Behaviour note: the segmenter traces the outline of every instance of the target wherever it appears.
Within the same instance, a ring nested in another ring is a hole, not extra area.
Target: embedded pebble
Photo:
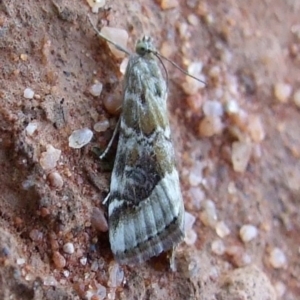
[[[100,8],[101,8],[106,5],[106,0],[87,0],[88,3],[92,9],[93,14],[94,13],[98,13]]]
[[[80,129],[73,131],[73,132],[69,137],[69,147],[76,149],[82,148],[84,146],[90,142],[93,136],[93,132],[90,129],[86,128],[82,128],[84,129]]]
[[[194,224],[196,219],[195,216],[194,216],[188,212],[185,212],[185,219],[184,217],[185,223],[185,236],[184,240],[187,245],[192,245],[196,242],[197,238],[197,233],[192,229],[193,225]]]
[[[203,170],[205,167],[206,166],[202,163],[198,161],[197,160],[191,169],[189,175],[189,184],[192,186],[196,186],[200,184],[202,182],[203,178]]]
[[[249,123],[248,130],[253,141],[257,143],[259,143],[264,140],[265,136],[265,132],[262,123],[261,118],[257,116],[250,116],[249,119]]]
[[[114,41],[120,46],[124,48],[126,48],[127,47],[128,35],[127,31],[123,29],[110,27],[104,26],[101,30],[101,32],[104,36],[113,41]],[[127,55],[125,53],[121,51],[116,49],[116,47],[109,43],[107,43],[111,51],[116,58],[123,58]]]
[[[213,68],[212,66],[208,72],[208,74],[212,79],[219,80],[221,74],[221,70],[220,66],[213,66]]]
[[[250,159],[252,146],[250,143],[242,142],[234,142],[232,145],[232,151],[231,158],[233,166],[233,169],[237,172],[244,172],[246,169]]]
[[[70,274],[70,271],[66,270],[62,270],[64,271],[62,272],[65,277],[68,278]]]
[[[226,254],[230,257],[230,262],[236,266],[243,266],[247,265],[251,263],[251,258],[244,250],[241,246],[237,246],[233,245],[234,246],[227,247],[225,250]]]
[[[36,229],[34,229],[30,231],[29,236],[32,240],[33,241],[42,241],[43,237],[43,233],[40,231]]]
[[[25,89],[23,94],[24,98],[29,99],[33,99],[34,95],[34,91],[30,88],[27,88]]]
[[[203,191],[200,187],[192,187],[188,190],[191,201],[192,205],[193,203],[194,208],[199,209],[201,208],[201,202],[205,199],[205,195]]]
[[[108,283],[107,283],[109,287],[113,287],[115,288],[121,285],[124,279],[124,272],[123,270],[118,263],[114,262],[111,262],[108,269],[109,274],[109,278]]]
[[[83,258],[79,258],[81,259],[79,260],[81,264],[81,265],[85,266],[87,263],[87,257],[81,257]]]
[[[258,234],[258,228],[250,224],[246,224],[241,227],[239,232],[241,240],[245,243],[249,242],[255,238],[256,238]]]
[[[174,48],[170,43],[169,41],[164,41],[161,46],[160,50],[160,54],[166,57],[170,57],[173,53],[174,52]]]
[[[228,272],[226,276],[223,276],[218,295],[219,298],[223,300],[241,299],[254,300],[270,300],[276,299],[276,294],[272,285],[270,281],[264,272],[255,266],[247,266],[245,267],[239,268]]]
[[[21,54],[20,55],[20,59],[23,61],[27,61],[28,59],[28,55],[23,53]]]
[[[186,99],[186,101],[189,107],[192,111],[194,113],[199,113],[200,111],[201,105],[202,107],[203,97],[200,95],[202,94],[196,93],[198,94],[188,96]]]
[[[63,247],[63,251],[68,254],[73,254],[75,250],[74,247],[73,243],[67,242],[69,243],[64,244]]]
[[[296,106],[300,108],[300,89],[297,89],[299,90],[295,91],[293,98],[293,100]]]
[[[205,101],[202,108],[205,115],[206,116],[221,117],[224,113],[223,107],[221,103],[217,101],[213,100],[214,101]]]
[[[211,245],[211,249],[213,253],[220,256],[224,254],[225,252],[225,246],[222,240],[217,240],[213,241]]]
[[[36,131],[38,127],[38,123],[35,121],[30,122],[28,125],[27,125],[25,129],[26,131],[26,133],[28,136],[32,136]]]
[[[185,234],[184,240],[186,244],[192,246],[190,245],[194,245],[197,239],[197,234],[193,229],[189,229],[191,230],[188,230]]]
[[[109,95],[103,99],[103,104],[108,113],[112,114],[113,115],[119,115],[121,111],[122,103],[122,98],[120,95],[118,98],[118,96],[114,94],[111,94]]]
[[[198,131],[200,136],[206,137],[210,137],[214,135],[219,134],[222,132],[224,126],[223,125],[221,118],[216,116],[205,116],[200,122]]]
[[[292,86],[288,84],[280,82],[281,83],[276,83],[274,86],[274,93],[275,97],[278,101],[282,103],[286,103],[291,95],[292,93]]]
[[[194,224],[196,219],[195,216],[194,216],[188,212],[185,211],[185,218],[184,216],[185,224],[185,230],[186,232],[192,229],[192,228]]]
[[[16,263],[18,264],[16,265],[21,265],[25,264],[26,260],[23,258],[17,258]]]
[[[127,67],[129,60],[128,56],[127,58],[126,56],[122,61],[120,65],[120,73],[124,75],[126,72]]]
[[[97,132],[105,132],[110,126],[110,124],[108,120],[106,119],[101,121],[100,121],[94,124],[93,129]]]
[[[63,180],[62,176],[56,171],[54,171],[50,173],[47,178],[51,187],[58,189],[60,189],[62,188],[64,183]]]
[[[101,232],[106,232],[108,229],[108,224],[106,218],[105,218],[103,210],[96,207],[94,207],[91,216],[91,225],[97,230]]]
[[[31,281],[32,282],[35,278],[36,280],[36,276],[35,275],[31,273],[27,273],[25,277],[26,282],[27,281]]]
[[[168,9],[174,8],[178,6],[179,5],[178,0],[161,0],[161,8],[165,10]]]
[[[52,276],[48,276],[44,278],[43,283],[45,286],[57,286],[58,284],[58,283],[54,277]]]
[[[187,17],[188,22],[192,25],[194,26],[198,26],[199,24],[199,20],[197,15],[193,14],[189,14]]]
[[[205,226],[208,226],[212,228],[215,228],[217,221],[217,217],[216,208],[214,202],[210,200],[205,200],[203,203],[203,210],[204,211],[200,212],[200,219]]]
[[[236,100],[230,99],[232,100],[227,101],[225,105],[225,109],[226,113],[230,115],[232,114],[236,114],[238,113],[240,109],[238,104]]]
[[[274,286],[276,293],[278,297],[278,298],[282,298],[284,295],[286,291],[286,286],[283,282],[279,281],[275,283]]]
[[[91,87],[90,85],[89,91],[91,95],[96,97],[100,96],[103,88],[103,84],[99,82],[94,83]]]
[[[63,269],[66,265],[66,260],[63,255],[60,254],[59,251],[54,251],[52,257],[53,262],[56,268],[59,269]],[[65,275],[65,277],[69,277],[67,276]]]
[[[284,253],[281,249],[276,247],[271,250],[269,257],[269,261],[273,268],[279,269],[277,268],[282,268],[286,265],[287,261],[286,257]]]
[[[220,221],[216,223],[216,227],[215,228],[217,235],[221,238],[223,238],[230,234],[230,230],[227,225],[226,225],[224,221]]]
[[[98,261],[93,261],[91,265],[91,271],[95,272],[99,269],[99,265]]]
[[[232,181],[231,180],[228,184],[228,188],[227,189],[229,194],[233,195],[237,193],[237,188],[234,182]]]
[[[54,148],[52,145],[48,144],[46,147],[46,151],[41,153],[41,157],[39,161],[41,166],[45,171],[50,170],[55,168],[59,159],[61,155],[61,150],[59,149]]]
[[[198,93],[199,89],[205,88],[205,84],[201,82],[196,80],[189,76],[185,76],[185,80],[182,84],[183,89],[187,95],[194,95]],[[205,81],[204,75],[201,73],[203,65],[202,62],[193,62],[189,65],[188,69],[188,73],[193,76],[203,81]]]

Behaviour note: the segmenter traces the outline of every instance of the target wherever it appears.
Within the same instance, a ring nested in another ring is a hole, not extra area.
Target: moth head
[[[152,53],[154,54],[157,52],[153,44],[153,42],[152,38],[148,36],[144,36],[142,39],[138,40],[136,45],[136,49],[135,49],[137,54],[141,56],[143,56],[146,54]]]

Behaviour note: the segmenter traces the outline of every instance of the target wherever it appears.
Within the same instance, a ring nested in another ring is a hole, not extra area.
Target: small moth
[[[174,150],[170,136],[170,130],[167,107],[167,85],[156,60],[156,51],[150,38],[145,36],[136,43],[135,54],[130,54],[129,60],[124,79],[122,112],[115,132],[119,129],[119,138],[116,156],[111,177],[110,192],[106,199],[108,204],[109,238],[112,251],[116,260],[121,264],[135,264],[142,263],[152,257],[158,255],[164,251],[172,250],[184,239],[184,207],[180,187],[178,173],[175,167],[175,157]],[[95,29],[104,39],[110,41],[104,37]],[[127,51],[117,46],[119,50]],[[101,157],[105,156],[106,150]]]

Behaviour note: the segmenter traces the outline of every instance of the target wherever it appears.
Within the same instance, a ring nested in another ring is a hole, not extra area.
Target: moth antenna
[[[165,71],[166,77],[167,88],[168,88],[169,78],[168,72],[160,56],[158,55],[156,55],[158,54],[154,52],[154,54],[158,59],[163,67],[164,71]]]
[[[96,33],[103,39],[114,46],[116,49],[121,51],[129,55],[131,54],[128,50],[119,45],[102,34],[96,27],[93,23],[89,15],[87,15],[87,17],[93,28]]]
[[[167,61],[172,64],[172,65],[178,69],[183,73],[188,76],[198,81],[199,82],[203,83],[206,86],[207,85],[206,82],[192,75],[183,69],[177,64],[171,60],[157,52],[154,52],[154,53],[159,60],[162,61],[161,59],[163,59]]]

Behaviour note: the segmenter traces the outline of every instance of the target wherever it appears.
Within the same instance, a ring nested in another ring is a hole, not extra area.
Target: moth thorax
[[[136,46],[135,50],[138,55],[143,56],[148,53],[156,53],[156,50],[153,44],[153,42],[152,38],[148,36],[144,36],[142,39],[138,40]]]

